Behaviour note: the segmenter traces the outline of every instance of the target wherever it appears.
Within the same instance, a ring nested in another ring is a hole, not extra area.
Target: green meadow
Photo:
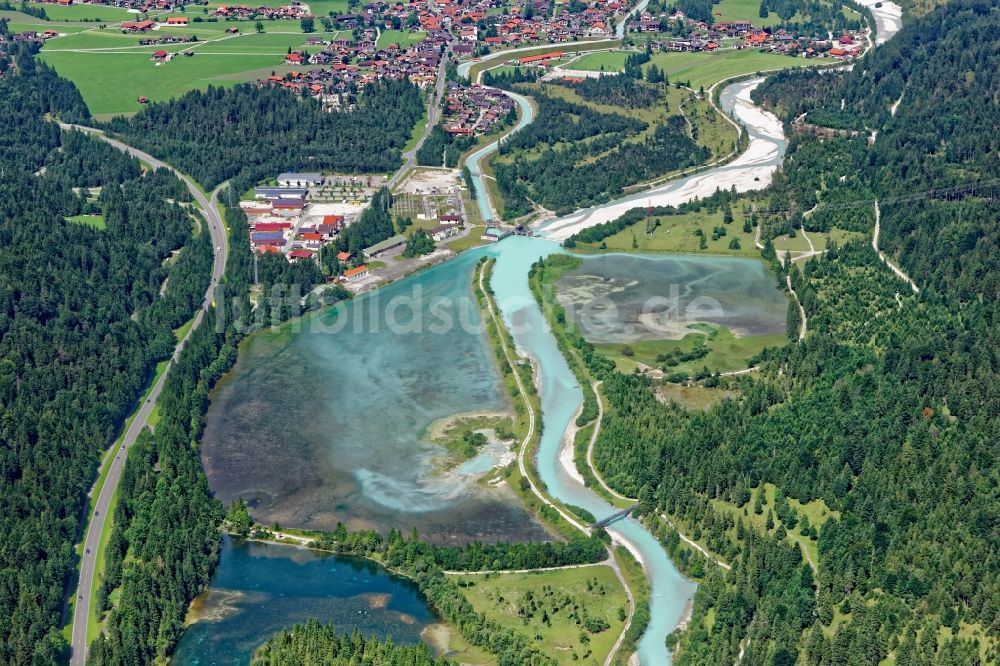
[[[559,664],[584,663],[601,663],[621,633],[624,623],[622,618],[628,606],[627,597],[613,570],[606,565],[541,572],[454,576],[475,609],[497,623],[531,637],[544,655],[551,655]]]
[[[377,47],[382,48],[386,47],[392,44],[397,44],[402,48],[421,42],[426,36],[426,32],[420,31],[398,30],[384,30],[380,34],[376,43]]]
[[[311,0],[306,3],[309,7],[312,14],[318,17],[333,15],[340,15],[349,13],[348,0]],[[320,30],[319,25],[316,30]]]
[[[106,229],[106,224],[103,215],[94,215],[80,214],[82,215],[69,216],[65,219],[71,223],[90,227],[94,229],[101,230]]]
[[[152,101],[163,101],[179,96],[192,89],[204,89],[211,85],[224,86],[258,78],[281,61],[270,55],[203,55],[190,58],[179,57],[168,63],[158,64],[151,61],[148,52],[139,53],[131,52],[122,53],[52,52],[42,51],[42,59],[57,70],[59,74],[74,81],[91,111],[98,119],[105,119],[115,115],[137,112],[141,107],[137,99],[144,95]]]
[[[113,22],[133,20],[139,15],[123,8],[108,6],[88,4],[75,4],[67,6],[62,6],[56,4],[29,2],[28,7],[44,10],[48,18],[53,21],[84,21]]]
[[[308,36],[300,31],[277,32],[256,33],[252,30],[234,36],[203,28],[209,24],[203,22],[182,28],[164,28],[149,35],[197,35],[199,42],[146,46],[138,45],[143,36],[123,34],[117,29],[91,30],[50,40],[42,49],[41,58],[76,84],[93,114],[100,119],[135,112],[142,108],[137,99],[143,95],[153,101],[162,101],[179,96],[192,89],[204,89],[211,85],[225,86],[266,77],[273,72],[283,73],[294,69],[282,64],[288,49],[319,50],[306,44]],[[156,63],[150,60],[151,53],[161,49],[171,53],[190,51],[196,55],[191,57],[179,56],[166,63]],[[323,39],[348,38],[349,32],[322,33]],[[284,22],[284,27],[292,28],[291,22]]]
[[[650,61],[667,74],[671,82],[690,82],[691,88],[708,87],[721,80],[734,76],[769,70],[806,65],[808,61],[778,54],[764,53],[751,49],[739,50],[729,50],[713,53],[705,52],[685,53],[681,52],[655,53]],[[568,66],[573,69],[597,71],[620,71],[628,54],[622,52],[603,52],[585,55]]]

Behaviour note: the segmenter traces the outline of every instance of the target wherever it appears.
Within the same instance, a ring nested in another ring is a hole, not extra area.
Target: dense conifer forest
[[[384,641],[373,638],[365,639],[356,628],[351,634],[337,634],[335,627],[311,620],[304,624],[297,625],[279,633],[256,650],[251,661],[252,666],[354,666],[358,664],[397,664],[411,666],[446,666],[449,662],[443,659],[434,659],[426,645],[422,643],[412,646],[394,644],[390,638]]]
[[[86,491],[93,481],[99,457],[116,436],[156,365],[174,350],[174,329],[190,318],[207,285],[212,253],[207,230],[198,226],[184,186],[166,171],[144,172],[139,163],[102,142],[60,128],[43,117],[48,113],[70,121],[87,120],[87,110],[75,88],[34,59],[26,46],[4,59],[6,70],[0,84],[0,326],[0,550],[0,663],[55,663],[65,646],[58,629],[67,587],[76,558],[72,547],[80,529]],[[73,217],[90,212],[90,225]]]
[[[300,97],[283,90],[244,85],[191,92],[178,99],[149,105],[130,119],[118,118],[107,125],[111,131],[121,134],[126,141],[173,165],[210,190],[230,178],[235,191],[242,192],[259,181],[287,171],[335,171],[349,173],[392,172],[402,164],[400,154],[424,108],[418,89],[407,81],[397,82],[388,81],[367,87],[348,111],[328,112],[312,97]]]

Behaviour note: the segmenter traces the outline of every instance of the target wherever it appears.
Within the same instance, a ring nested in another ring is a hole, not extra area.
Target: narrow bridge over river
[[[641,503],[636,503],[626,508],[618,511],[611,515],[592,524],[590,529],[595,529],[604,527],[616,521],[629,515],[639,507]]]

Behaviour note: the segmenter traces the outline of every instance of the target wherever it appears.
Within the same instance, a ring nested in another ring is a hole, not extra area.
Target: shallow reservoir
[[[473,252],[358,298],[346,304],[251,336],[241,348],[238,363],[215,390],[203,440],[203,461],[213,490],[224,503],[240,497],[249,503],[253,517],[264,524],[331,530],[340,520],[350,529],[417,529],[421,536],[438,543],[459,543],[475,540],[545,540],[549,533],[527,513],[509,487],[488,488],[476,482],[484,470],[483,464],[441,470],[445,449],[426,441],[426,429],[437,420],[458,414],[497,413],[511,408],[482,326],[478,305],[472,297],[471,272],[481,252]]]
[[[705,322],[724,326],[738,336],[760,335],[784,332],[786,326],[787,298],[776,287],[775,278],[762,261],[746,258],[674,255],[641,255],[616,253],[584,258],[580,266],[565,273],[557,282],[557,295],[568,316],[591,342],[625,343],[653,339],[679,339],[691,331],[690,325]]]

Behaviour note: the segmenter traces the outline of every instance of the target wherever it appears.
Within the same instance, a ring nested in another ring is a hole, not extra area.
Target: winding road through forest
[[[72,622],[70,666],[85,666],[88,648],[87,634],[97,566],[98,553],[104,528],[110,529],[107,518],[112,508],[112,499],[121,477],[129,449],[148,423],[170,370],[193,331],[198,328],[208,310],[212,307],[216,290],[222,280],[228,252],[226,228],[217,206],[218,188],[208,197],[190,178],[163,162],[144,152],[110,137],[99,130],[83,126],[59,123],[63,130],[78,130],[98,137],[114,147],[135,157],[155,168],[167,168],[184,182],[203,214],[216,250],[211,277],[203,302],[183,338],[179,340],[163,372],[153,386],[146,400],[139,408],[123,436],[117,452],[112,447],[105,459],[108,469],[104,482],[100,485],[100,476],[88,496],[93,508],[92,516],[87,526],[83,542],[84,548],[81,560]]]

